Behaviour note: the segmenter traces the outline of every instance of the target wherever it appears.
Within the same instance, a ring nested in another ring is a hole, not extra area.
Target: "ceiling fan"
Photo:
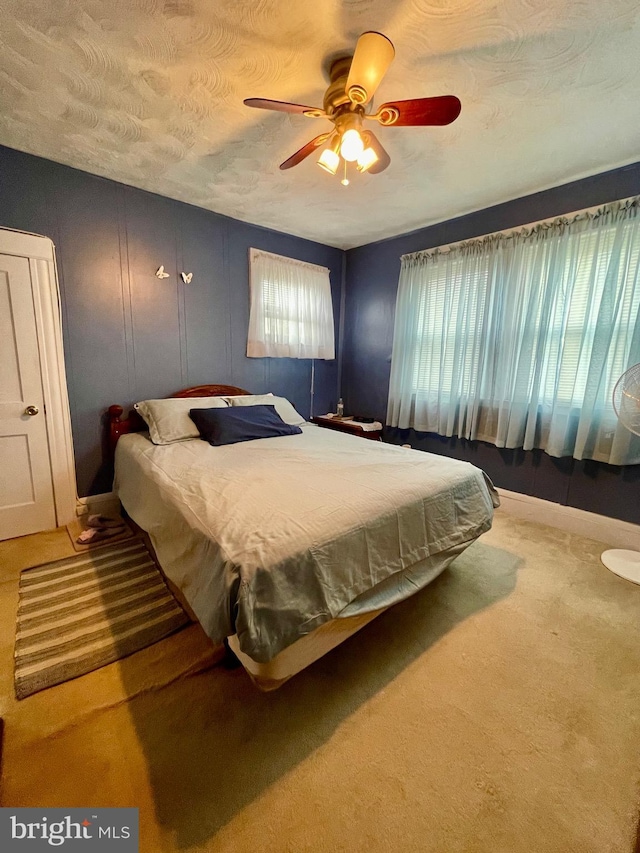
[[[344,162],[344,177],[341,182],[347,186],[347,163],[355,163],[359,172],[381,173],[390,163],[390,157],[372,130],[363,129],[364,120],[376,121],[382,126],[404,127],[411,126],[447,125],[457,118],[461,110],[459,98],[451,95],[386,102],[374,112],[366,109],[396,54],[391,41],[381,33],[369,31],[359,37],[354,54],[341,57],[333,61],[329,71],[330,83],[325,93],[322,109],[280,101],[258,98],[245,99],[243,104],[255,108],[302,114],[314,118],[325,118],[333,122],[334,128],[315,137],[281,164],[280,169],[285,170],[297,165],[319,148],[324,146],[317,163],[333,176],[337,173],[342,158]]]

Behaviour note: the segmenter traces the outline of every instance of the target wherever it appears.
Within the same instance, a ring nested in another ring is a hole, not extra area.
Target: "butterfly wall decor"
[[[170,277],[170,274],[166,272],[163,265],[161,265],[157,270],[155,274],[158,279],[162,280]]]
[[[183,272],[180,273],[182,279],[185,284],[189,284],[192,280],[193,276],[192,272],[187,273]]]

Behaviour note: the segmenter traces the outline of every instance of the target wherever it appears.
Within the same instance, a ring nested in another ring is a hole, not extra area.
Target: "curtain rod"
[[[250,259],[258,255],[264,255],[279,260],[284,261],[288,263],[323,271],[330,273],[329,268],[320,265],[294,258],[273,253],[266,250],[249,247],[249,255]]]
[[[476,241],[481,241],[494,236],[505,236],[530,229],[564,220],[572,220],[581,216],[595,214],[614,204],[624,205],[632,202],[640,203],[640,195],[634,195],[628,197],[609,202],[530,222],[510,228],[477,235],[453,242],[442,244],[402,255],[401,259],[415,257],[449,250],[464,244],[470,244]]]

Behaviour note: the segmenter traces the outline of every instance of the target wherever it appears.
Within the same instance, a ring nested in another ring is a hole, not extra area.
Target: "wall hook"
[[[170,274],[166,272],[163,265],[161,265],[157,270],[155,273],[156,277],[161,280],[165,279],[170,277]]]
[[[192,280],[193,276],[192,272],[187,273],[183,272],[180,273],[182,279],[185,284],[189,284]]]

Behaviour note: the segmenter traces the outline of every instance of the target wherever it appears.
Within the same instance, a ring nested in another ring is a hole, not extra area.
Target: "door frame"
[[[46,417],[46,421],[56,518],[57,525],[61,526],[70,522],[76,515],[77,488],[69,402],[64,360],[61,307],[61,302],[55,260],[55,246],[50,238],[25,232],[0,228],[0,254],[26,257],[29,261]]]

